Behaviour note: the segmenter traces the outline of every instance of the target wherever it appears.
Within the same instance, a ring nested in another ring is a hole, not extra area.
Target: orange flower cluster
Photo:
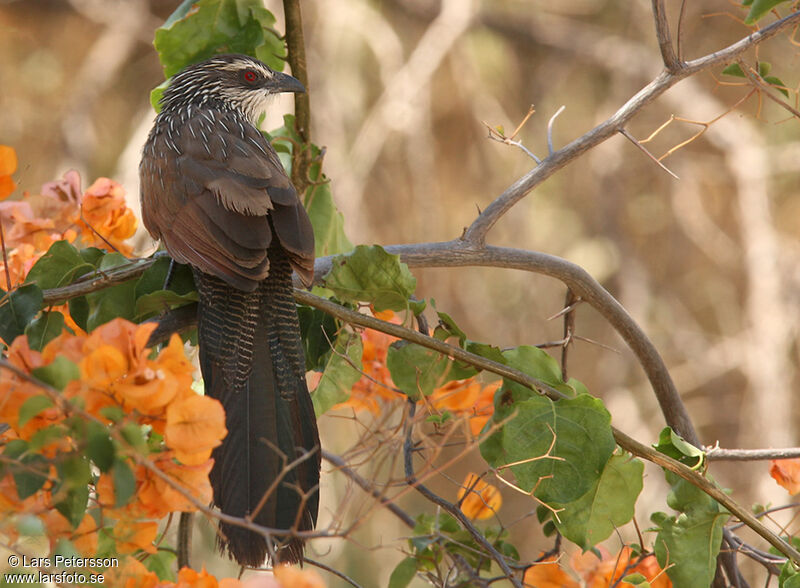
[[[62,240],[73,242],[79,238],[84,246],[95,246],[106,249],[114,248],[126,256],[132,252],[132,247],[124,241],[134,235],[137,221],[132,210],[126,206],[124,189],[117,183],[107,178],[100,178],[82,194],[80,175],[72,169],[61,180],[45,184],[38,195],[25,194],[22,200],[0,202],[0,227],[3,231],[7,249],[8,269],[13,286],[22,283],[31,267],[49,248],[55,241]],[[13,149],[0,145],[0,201],[16,188],[9,175],[16,167],[16,155]]]
[[[771,460],[770,465],[770,475],[779,485],[787,490],[792,495],[800,493],[800,458],[790,458],[788,459]]]
[[[180,570],[177,582],[160,581],[154,572],[148,571],[144,564],[130,556],[121,567],[112,571],[111,580],[111,585],[123,588],[325,588],[325,583],[316,571],[308,569],[302,570],[298,568],[280,565],[274,568],[272,577],[265,575],[258,575],[242,580],[231,578],[218,579],[206,571],[204,566],[199,572],[195,570],[185,567]]]
[[[193,367],[186,357],[179,337],[175,334],[158,356],[152,358],[146,344],[155,324],[137,325],[122,319],[116,319],[85,335],[62,334],[46,345],[42,352],[30,350],[26,335],[16,338],[8,350],[8,362],[26,375],[61,358],[76,364],[80,377],[66,384],[61,398],[84,409],[83,417],[109,426],[112,437],[122,440],[121,428],[133,424],[163,436],[165,448],[135,461],[133,472],[136,480],[135,495],[127,505],[116,509],[114,478],[111,471],[102,473],[96,485],[97,503],[104,508],[104,514],[119,521],[112,529],[119,551],[123,553],[140,549],[151,551],[157,528],[156,520],[175,510],[186,511],[195,510],[195,503],[171,484],[170,480],[184,489],[200,504],[207,504],[212,499],[208,475],[212,465],[211,452],[226,434],[224,412],[220,403],[212,398],[197,395],[191,388]],[[20,408],[32,398],[44,394],[40,386],[19,375],[4,372],[0,382],[0,420],[11,427],[0,440],[21,439],[30,441],[39,430],[64,421],[73,410],[65,404],[53,405],[24,422],[20,421]],[[41,490],[23,501],[18,500],[13,476],[9,474],[0,480],[0,520],[7,520],[6,515],[21,512],[42,514],[53,508],[50,481]],[[77,449],[77,442],[61,434],[45,444],[40,453],[49,458]],[[106,416],[109,407],[115,407],[125,415],[120,422],[112,423]],[[92,534],[97,532],[86,527],[76,533]],[[51,478],[56,476],[55,468],[51,466]]]
[[[502,497],[498,489],[494,486],[485,482],[473,473],[469,473],[458,492],[458,498],[462,512],[469,518],[481,520],[490,518],[495,515],[502,505]]]
[[[602,556],[601,560],[592,552],[580,553],[576,552],[570,559],[571,568],[584,580],[580,583],[562,569],[556,556],[547,558],[527,570],[524,577],[524,585],[540,588],[579,588],[583,585],[587,588],[605,588],[613,585],[622,588],[635,588],[632,584],[619,581],[624,577],[631,574],[642,574],[647,580],[652,588],[671,588],[672,584],[665,572],[661,569],[653,555],[648,556],[637,562],[632,550],[626,546],[616,554],[611,554],[603,546],[596,548]]]
[[[348,407],[357,410],[365,410],[379,415],[385,404],[400,400],[400,395],[393,391],[394,384],[386,364],[388,348],[398,338],[366,328],[361,334],[363,347],[362,360],[362,369],[364,376],[352,387],[350,399],[335,406],[334,409]],[[475,378],[469,379],[452,381],[435,390],[431,395],[420,399],[419,404],[426,407],[433,413],[448,411],[458,417],[467,418],[472,434],[477,436],[494,412],[493,400],[495,392],[500,386],[500,382],[484,385]],[[400,320],[392,311],[372,312],[377,318],[398,324]]]

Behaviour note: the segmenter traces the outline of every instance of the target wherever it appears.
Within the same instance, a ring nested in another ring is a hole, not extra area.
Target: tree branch
[[[800,10],[789,15],[721,50],[688,62],[674,72],[663,71],[631,98],[609,118],[582,136],[547,157],[536,167],[512,184],[484,210],[466,231],[462,238],[477,247],[485,243],[486,234],[503,215],[529,192],[580,155],[601,143],[623,129],[628,121],[643,108],[681,80],[720,64],[729,62],[752,47],[776,35],[787,28],[800,23]]]
[[[678,59],[675,53],[671,38],[668,20],[666,14],[663,0],[652,0],[652,9],[655,20],[657,38],[658,40],[663,62],[667,70],[672,73],[679,71],[682,65]]]
[[[292,153],[292,182],[299,195],[304,193],[309,184],[308,177],[308,171],[311,161],[310,102],[303,27],[299,0],[283,0],[286,29],[285,34],[288,52],[288,61],[291,69],[292,75],[300,81],[306,89],[306,93],[294,93],[295,119],[295,129],[302,140],[302,146],[295,146]]]

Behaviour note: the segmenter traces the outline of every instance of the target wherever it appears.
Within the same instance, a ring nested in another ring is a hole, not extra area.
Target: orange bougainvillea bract
[[[778,484],[784,488],[792,495],[800,493],[800,458],[792,458],[788,459],[771,460],[770,465],[770,476],[774,478]]]
[[[471,473],[466,476],[461,488],[458,490],[458,498],[462,512],[469,518],[480,520],[491,518],[498,511],[502,504],[502,497],[498,489],[494,486],[485,482],[475,474]]]
[[[126,242],[134,234],[137,222],[134,213],[126,204],[124,191],[120,184],[107,178],[99,178],[83,193],[81,189],[81,179],[76,171],[70,170],[60,180],[44,184],[39,194],[30,195],[26,192],[21,200],[0,202],[0,223],[4,232],[8,270],[12,286],[22,283],[31,267],[56,241],[65,240],[71,243],[78,241],[85,247],[92,246],[108,250],[115,250],[127,256],[131,254],[133,248]],[[16,187],[10,175],[17,166],[16,154],[12,148],[0,145],[0,200],[6,198]],[[3,275],[7,269],[0,267]]]
[[[0,200],[7,198],[16,189],[16,185],[11,176],[16,170],[18,165],[16,152],[12,147],[5,145],[0,145]]]

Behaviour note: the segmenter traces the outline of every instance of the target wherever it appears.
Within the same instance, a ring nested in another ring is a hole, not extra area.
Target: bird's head
[[[231,54],[215,56],[203,62],[188,66],[173,77],[161,100],[162,109],[167,111],[195,106],[199,107],[214,105],[240,110],[254,124],[261,113],[266,109],[271,96],[284,92],[304,92],[305,88],[298,80],[290,75],[275,71],[257,59],[245,55]]]

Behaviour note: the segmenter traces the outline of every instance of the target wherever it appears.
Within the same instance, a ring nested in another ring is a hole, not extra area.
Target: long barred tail
[[[255,523],[270,528],[302,531],[313,529],[317,515],[319,494],[320,446],[315,415],[304,377],[305,368],[296,309],[292,294],[291,269],[288,259],[280,248],[270,249],[270,274],[253,293],[236,290],[219,278],[195,270],[195,280],[199,294],[198,329],[200,363],[207,394],[221,401],[226,412],[227,436],[213,454],[215,462],[210,476],[215,504],[226,514],[239,517],[251,514]],[[242,565],[262,566],[270,550],[263,536],[238,526],[221,523],[220,547]],[[300,539],[274,536],[275,560],[292,563],[302,561],[304,542]]]

